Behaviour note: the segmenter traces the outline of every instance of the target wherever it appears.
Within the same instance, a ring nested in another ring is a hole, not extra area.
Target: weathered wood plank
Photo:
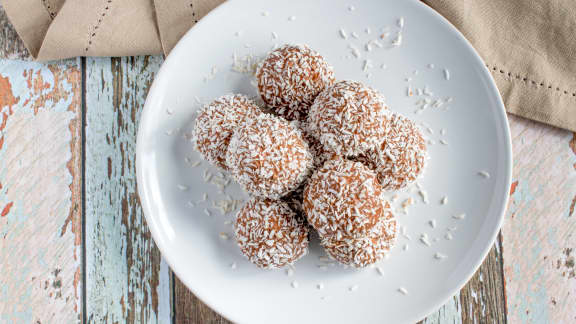
[[[562,130],[516,117],[510,115],[510,120],[515,158],[513,182],[505,225],[502,230],[508,318],[510,323],[576,323],[576,276],[575,272],[576,222],[576,135]]]
[[[192,294],[180,280],[175,275],[175,305],[174,324],[227,324],[231,323],[215,312]]]
[[[11,23],[10,23],[2,6],[0,4],[0,58],[16,59],[27,60],[33,60],[29,53],[24,44],[20,39],[17,34]]]
[[[30,62],[0,60],[0,323],[80,323],[82,319],[82,276],[81,175],[81,83],[80,60],[70,60],[47,65]]]
[[[170,283],[168,267],[161,265],[161,257],[147,228],[137,195],[135,169],[135,151],[138,120],[150,85],[162,61],[161,57],[135,57],[129,58],[86,58],[86,139],[85,143],[86,225],[86,240],[87,318],[89,323],[113,322],[126,323],[168,323],[170,319]]]

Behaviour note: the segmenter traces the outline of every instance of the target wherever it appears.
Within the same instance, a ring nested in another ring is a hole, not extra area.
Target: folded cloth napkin
[[[576,132],[576,1],[572,0],[491,0],[487,1],[465,0],[423,0],[429,5],[450,20],[477,49],[494,77],[504,101],[507,110],[511,113]],[[1,0],[8,16],[33,57],[39,60],[47,60],[78,56],[115,56],[168,53],[184,33],[209,11],[224,1],[221,0]]]
[[[43,61],[79,56],[119,56],[168,53],[184,33],[192,27],[198,20],[224,0],[50,0],[2,0],[2,4],[10,20],[31,54],[35,59]]]

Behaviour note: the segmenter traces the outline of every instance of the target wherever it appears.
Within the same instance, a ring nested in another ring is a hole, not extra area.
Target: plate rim
[[[151,203],[142,183],[145,183],[142,162],[144,130],[141,126],[151,108],[150,97],[158,86],[157,80],[165,74],[166,64],[175,53],[183,50],[183,45],[190,36],[196,26],[205,24],[207,17],[216,15],[237,1],[229,0],[219,5],[211,11],[185,33],[165,59],[156,75],[148,93],[141,114],[138,129],[136,144],[136,171],[137,189],[145,219],[154,241],[170,268],[180,280],[196,297],[221,316],[234,323],[242,323],[241,319],[236,318],[206,296],[197,292],[174,265],[174,261],[169,253],[164,253],[165,250],[169,250],[159,236],[158,230],[150,219],[152,212]],[[506,164],[503,169],[505,178],[506,193],[508,192],[512,182],[513,160],[512,144],[509,124],[504,104],[496,83],[486,64],[466,37],[447,19],[426,4],[418,0],[408,0],[447,27],[461,40],[472,54],[473,59],[484,68],[481,73],[490,81],[488,91],[495,95],[499,118],[504,135],[503,142]],[[500,206],[496,226],[490,235],[489,243],[482,250],[481,257],[476,260],[466,276],[455,285],[448,293],[440,294],[437,302],[432,306],[410,316],[410,322],[416,322],[424,319],[445,304],[469,282],[485,260],[495,241],[502,227],[505,217],[509,200],[507,194]]]

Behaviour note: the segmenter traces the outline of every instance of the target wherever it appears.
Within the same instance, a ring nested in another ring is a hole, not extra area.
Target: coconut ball
[[[257,196],[277,199],[296,189],[309,175],[312,164],[312,157],[300,131],[293,125],[273,115],[263,113],[252,120],[248,121],[234,133],[229,145],[226,159],[227,165],[233,176],[243,189],[253,195]]]
[[[388,109],[381,94],[359,82],[353,81],[339,81],[319,94],[310,108],[308,119],[309,128],[315,137],[328,149],[342,156],[356,156],[380,144],[385,134],[385,128],[388,117]]]
[[[333,69],[320,54],[305,45],[284,45],[268,54],[258,67],[256,74],[259,93],[263,101],[280,115],[289,120],[305,120],[308,113],[308,109],[318,94],[334,82]]]
[[[385,255],[394,245],[397,233],[397,223],[388,202],[384,202],[384,213],[377,226],[378,231],[359,237],[343,237],[339,240],[334,237],[322,237],[321,243],[328,255],[332,258],[341,263],[359,268],[365,267],[382,259]]]
[[[333,237],[337,240],[360,237],[375,233],[379,234],[377,226],[380,218],[384,217],[386,210],[381,187],[374,172],[361,163],[340,158],[328,161],[311,176],[304,192],[303,208],[309,222],[318,232],[321,238]]]
[[[368,151],[359,160],[364,162],[377,172],[379,181],[385,190],[397,190],[402,188],[415,181],[424,170],[427,158],[426,144],[423,136],[415,123],[409,119],[399,114],[393,114],[387,124],[386,134],[381,144],[375,148]]]
[[[203,107],[197,116],[193,131],[193,136],[196,143],[196,150],[208,161],[218,166],[223,169],[228,169],[225,162],[227,149],[234,130],[241,126],[246,119],[251,119],[261,113],[260,108],[251,100],[244,95],[236,94],[222,96]]]
[[[235,224],[235,236],[242,253],[253,263],[261,268],[276,269],[291,264],[306,254],[308,246],[308,228],[297,222],[294,213],[285,202],[269,199],[251,198],[238,213]]]

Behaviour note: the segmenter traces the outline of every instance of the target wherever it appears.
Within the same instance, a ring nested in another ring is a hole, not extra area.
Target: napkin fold
[[[445,17],[463,33],[481,55],[497,84],[508,112],[576,132],[576,0],[529,1],[523,0],[423,0]],[[0,0],[13,25],[34,58],[43,61],[79,56],[120,56],[168,53],[187,30],[224,0]]]

